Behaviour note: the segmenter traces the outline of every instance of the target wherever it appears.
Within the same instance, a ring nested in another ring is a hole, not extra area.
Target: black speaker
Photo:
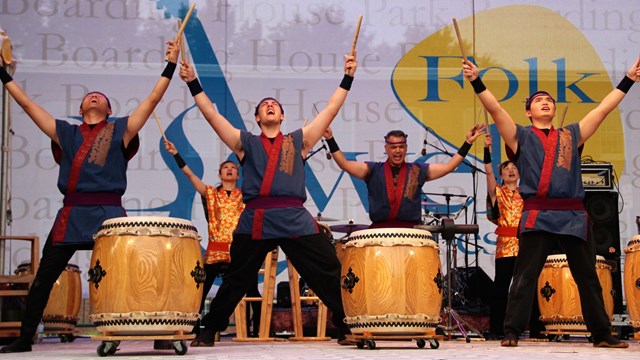
[[[288,281],[282,281],[277,284],[276,292],[277,306],[280,307],[291,307],[291,300],[290,285]]]
[[[618,203],[618,193],[611,191],[587,191],[584,200],[586,210],[589,215],[589,225],[591,230],[590,235],[595,243],[596,254],[603,256],[611,267],[611,273],[613,282],[614,308],[614,313],[619,314],[623,313],[622,300],[622,287],[620,263],[621,250],[619,224]]]

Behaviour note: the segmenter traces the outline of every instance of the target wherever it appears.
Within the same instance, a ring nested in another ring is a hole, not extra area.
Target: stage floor
[[[172,350],[153,350],[153,341],[122,341],[116,354],[104,358],[123,359],[229,359],[258,360],[301,359],[344,360],[377,359],[392,360],[421,358],[462,360],[467,359],[499,360],[514,359],[538,359],[543,360],[572,358],[581,360],[598,359],[637,359],[640,355],[640,346],[637,341],[629,341],[630,345],[629,349],[611,349],[593,348],[585,337],[576,337],[558,342],[533,342],[523,339],[517,348],[501,348],[498,341],[473,341],[469,343],[460,340],[440,341],[438,349],[431,349],[428,343],[424,349],[417,348],[415,341],[376,341],[376,350],[359,349],[354,346],[340,346],[334,340],[319,342],[295,342],[285,341],[242,343],[232,341],[230,337],[225,337],[212,348],[189,348],[186,355],[179,356]],[[17,354],[0,354],[0,358],[27,360],[32,359],[91,359],[100,358],[95,350],[101,342],[80,336],[70,343],[62,343],[56,338],[45,338],[41,344],[34,345],[32,352]]]

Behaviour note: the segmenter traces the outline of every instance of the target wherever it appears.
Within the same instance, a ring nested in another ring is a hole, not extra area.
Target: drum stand
[[[456,256],[455,234],[473,234],[479,231],[478,225],[456,225],[453,219],[443,218],[441,226],[423,225],[419,225],[415,227],[429,231],[440,233],[443,238],[446,242],[447,293],[447,304],[443,312],[447,319],[447,326],[443,329],[447,332],[448,340],[452,339],[452,330],[458,329],[468,344],[471,340],[469,333],[465,330],[465,326],[471,331],[482,337],[480,332],[460,317],[456,311],[452,309],[451,301],[452,297],[452,263],[451,258]],[[455,321],[455,326],[452,326],[452,320]]]

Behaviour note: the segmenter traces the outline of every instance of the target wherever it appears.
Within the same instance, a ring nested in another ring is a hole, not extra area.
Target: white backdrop
[[[449,157],[429,145],[426,158],[420,155],[424,139],[454,154],[479,111],[468,84],[460,83],[457,88],[440,94],[448,99],[430,104],[428,96],[409,99],[405,88],[424,89],[421,77],[393,79],[403,69],[402,60],[424,42],[435,41],[433,51],[455,56],[461,55],[456,41],[437,41],[436,34],[451,26],[452,17],[460,20],[468,52],[478,51],[478,59],[501,61],[509,50],[500,39],[487,38],[482,26],[505,26],[506,17],[494,17],[490,11],[513,5],[535,5],[561,18],[565,25],[576,29],[593,53],[593,67],[572,66],[571,58],[583,55],[578,50],[553,47],[565,34],[559,31],[541,47],[527,47],[531,34],[540,30],[516,26],[502,32],[518,41],[520,50],[535,56],[552,52],[555,58],[566,58],[566,104],[584,103],[578,89],[568,86],[587,72],[601,72],[607,82],[605,93],[618,83],[640,51],[640,12],[634,1],[534,1],[478,0],[369,1],[196,0],[196,10],[185,32],[190,55],[204,87],[221,112],[237,126],[259,133],[252,114],[256,101],[268,95],[281,99],[285,112],[284,132],[292,131],[314,117],[314,105],[322,108],[342,77],[342,55],[349,51],[358,14],[363,16],[358,51],[359,66],[350,96],[332,126],[341,149],[360,160],[384,160],[383,135],[396,128],[409,133],[409,161],[445,162]],[[184,16],[186,0],[106,0],[102,1],[24,0],[0,0],[0,26],[11,36],[18,68],[14,77],[31,97],[57,118],[77,121],[79,101],[88,90],[98,90],[109,95],[115,116],[125,116],[148,94],[164,67],[164,43],[177,33],[177,16]],[[17,105],[13,104],[10,171],[11,221],[7,234],[40,236],[43,243],[63,198],[56,188],[57,169],[49,150],[49,141]],[[199,198],[160,145],[161,135],[153,119],[141,131],[141,150],[130,163],[125,206],[130,216],[176,216],[192,220],[206,241],[206,223]],[[230,155],[195,107],[186,87],[177,75],[156,111],[168,135],[207,184],[218,184],[217,165]],[[622,103],[619,115],[606,120],[618,126],[611,141],[622,149],[607,155],[606,145],[597,144],[596,160],[614,162],[619,182],[619,219],[621,248],[637,232],[635,217],[640,214],[637,203],[640,198],[640,105],[637,85]],[[356,223],[369,224],[363,182],[352,181],[320,152],[308,160],[308,210],[339,220],[329,225],[346,223],[350,218]],[[476,208],[480,228],[478,264],[493,277],[494,226],[484,219],[485,177],[478,173],[476,204],[470,199],[469,210]],[[462,166],[457,172],[423,186],[424,193],[474,196],[471,168]],[[28,252],[11,243],[4,273],[12,272]],[[476,265],[474,248],[459,242],[458,265],[464,265],[466,252],[470,266]],[[74,259],[86,276],[91,253],[79,252]],[[474,148],[467,160],[481,168],[482,145]],[[472,222],[472,212],[459,212],[456,223]],[[432,122],[432,112],[451,115],[447,121]],[[459,211],[465,197],[453,197],[452,210]],[[520,93],[510,101],[521,105],[527,89],[521,87]],[[426,106],[421,112],[412,110],[412,102],[419,100]],[[444,197],[432,194],[429,200],[444,204]],[[513,6],[513,18],[528,16]],[[473,14],[478,15],[477,32],[473,31]],[[457,64],[447,69],[452,75],[460,70]],[[513,113],[525,125],[525,114]],[[468,116],[454,115],[462,107]],[[428,210],[444,212],[443,205]],[[432,129],[426,136],[425,125]]]

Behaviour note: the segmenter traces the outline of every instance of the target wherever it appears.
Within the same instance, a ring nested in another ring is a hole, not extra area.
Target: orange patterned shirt
[[[222,262],[230,262],[230,255],[229,250],[233,237],[233,233],[237,225],[240,215],[244,209],[245,205],[242,200],[242,193],[240,189],[236,188],[228,195],[226,190],[221,187],[217,188],[207,185],[206,188],[206,205],[208,213],[208,226],[209,240],[204,259],[205,264],[212,264]]]
[[[523,200],[517,188],[513,191],[502,185],[496,186],[496,195],[500,216],[498,220],[498,226],[508,228],[517,228],[521,218],[523,205]],[[495,258],[499,258],[517,256],[519,247],[517,236],[504,236],[498,235],[497,240]]]

